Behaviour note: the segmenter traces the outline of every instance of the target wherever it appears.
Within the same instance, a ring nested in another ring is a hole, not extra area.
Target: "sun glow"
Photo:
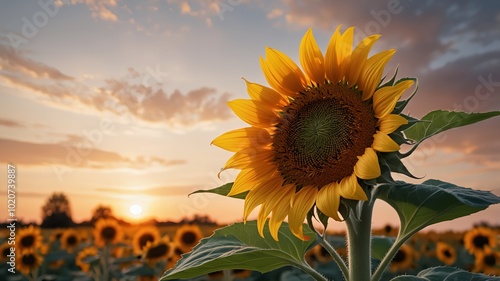
[[[142,207],[141,206],[137,204],[134,204],[130,206],[129,210],[132,215],[137,216],[141,215],[143,211]]]

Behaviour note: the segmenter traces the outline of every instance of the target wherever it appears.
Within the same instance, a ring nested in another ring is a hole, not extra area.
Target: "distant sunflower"
[[[475,266],[474,271],[481,272],[485,274],[490,275],[500,276],[500,252],[491,250],[492,249],[487,249],[487,250],[475,253]]]
[[[406,270],[412,266],[413,266],[414,258],[414,249],[410,246],[406,244],[403,244],[391,261],[390,270],[393,272],[398,272]]]
[[[20,256],[16,259],[16,266],[18,270],[22,273],[26,275],[30,274],[34,271],[38,269],[42,263],[43,260],[41,256],[40,256],[32,249],[22,249],[21,252]]]
[[[5,242],[0,245],[0,254],[1,254],[0,258],[0,262],[3,263],[9,261],[9,257],[6,256],[10,255],[11,252],[10,248],[12,247],[6,242]]]
[[[331,255],[328,252],[324,247],[319,244],[313,248],[313,252],[316,259],[320,262],[325,263],[331,261],[332,259]]]
[[[235,278],[241,279],[245,279],[251,276],[252,272],[252,271],[244,269],[234,269],[231,271],[231,275]]]
[[[34,225],[30,225],[30,226],[23,228],[20,229],[19,232],[16,237],[16,246],[17,250],[22,251],[26,249],[36,249],[41,246],[42,242],[42,238],[40,229],[37,227],[32,226]]]
[[[143,250],[142,259],[146,261],[146,262],[150,264],[154,264],[161,260],[167,260],[172,254],[173,250],[173,246],[168,237],[164,237],[155,242],[147,242],[147,243]]]
[[[69,253],[73,253],[73,251],[77,248],[81,241],[80,235],[79,234],[76,230],[72,229],[66,229],[62,234],[60,239],[61,245],[61,249],[65,250]]]
[[[174,238],[174,242],[177,247],[184,252],[190,252],[194,246],[198,244],[199,240],[203,238],[203,235],[198,225],[187,225],[187,224],[179,227],[176,231],[175,237]]]
[[[285,54],[275,49],[266,48],[266,59],[260,58],[261,69],[271,88],[246,81],[248,93],[251,99],[240,99],[229,102],[229,106],[236,115],[252,126],[227,132],[213,140],[214,145],[235,153],[226,163],[223,169],[241,169],[228,196],[248,192],[245,201],[243,216],[245,221],[252,210],[262,204],[258,217],[258,229],[261,237],[267,217],[272,213],[269,224],[271,235],[276,241],[280,225],[287,215],[290,229],[295,236],[303,240],[303,223],[307,214],[314,205],[323,213],[336,220],[341,221],[338,211],[341,197],[356,200],[367,200],[367,195],[358,181],[378,178],[381,174],[377,152],[395,152],[401,148],[389,135],[408,122],[404,117],[393,113],[396,103],[405,91],[413,85],[413,80],[404,79],[392,86],[379,87],[385,66],[395,52],[392,48],[367,58],[371,48],[380,35],[367,36],[352,50],[354,27],[349,28],[341,35],[339,26],[333,34],[328,45],[325,56],[321,53],[310,28],[305,34],[300,45],[299,56],[303,71]]]
[[[134,254],[138,255],[142,254],[142,252],[147,243],[150,242],[154,243],[160,239],[160,234],[158,228],[153,226],[145,226],[147,227],[142,227],[134,234],[132,242],[133,247],[134,251]]]
[[[450,266],[450,265],[454,264],[457,258],[457,253],[455,248],[449,244],[444,242],[438,242],[436,248],[436,254],[437,258],[445,264]]]
[[[90,268],[90,264],[84,261],[88,258],[90,257],[94,257],[98,256],[98,252],[97,248],[93,247],[88,247],[83,249],[78,253],[78,254],[75,260],[75,264],[80,267],[80,269],[84,272],[89,272]]]
[[[104,246],[107,244],[113,244],[122,240],[123,232],[117,221],[112,219],[99,219],[96,223],[94,229],[94,236],[95,242],[97,246]]]
[[[488,248],[495,248],[497,244],[496,234],[494,230],[486,227],[477,227],[467,231],[464,235],[464,246],[468,251],[469,253],[474,254],[481,252]]]
[[[50,235],[49,241],[52,242],[60,241],[60,237],[61,238],[64,231],[63,229],[56,229],[52,231]]]

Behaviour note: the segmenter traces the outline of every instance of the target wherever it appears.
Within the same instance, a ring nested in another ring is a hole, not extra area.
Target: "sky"
[[[377,33],[382,35],[370,54],[391,48],[398,49],[384,72],[390,76],[399,65],[399,77],[416,77],[419,81],[419,92],[404,112],[418,118],[431,110],[442,109],[475,112],[500,110],[500,1],[432,1],[386,0],[369,1],[283,0],[276,1],[222,0],[189,1],[183,0],[132,1],[108,0],[41,0],[37,1],[0,1],[0,172],[1,200],[6,201],[7,163],[15,164],[17,171],[16,217],[29,221],[41,222],[41,208],[52,192],[63,192],[69,197],[73,219],[78,222],[90,218],[92,210],[100,204],[111,206],[115,215],[131,221],[152,218],[160,220],[175,220],[196,214],[206,214],[222,224],[242,220],[243,201],[214,195],[187,195],[195,190],[213,188],[233,180],[238,171],[232,170],[217,174],[231,154],[209,143],[225,131],[247,126],[228,109],[227,100],[248,97],[243,79],[267,85],[258,63],[267,46],[280,50],[297,62],[300,39],[310,27],[323,53],[335,28],[342,23],[342,30],[356,25],[355,43],[365,36]],[[472,126],[449,131],[424,143],[406,162],[409,169],[423,180],[402,179],[413,183],[428,179],[441,179],[461,186],[490,191],[500,196],[500,118],[495,118]],[[493,206],[483,212],[436,226],[436,229],[465,229],[480,221],[499,224],[500,206]],[[386,204],[380,203],[376,207],[373,225],[377,227],[398,222],[396,214]],[[133,216],[128,209],[135,204],[143,208],[142,214]],[[7,218],[6,204],[1,203],[0,222]]]

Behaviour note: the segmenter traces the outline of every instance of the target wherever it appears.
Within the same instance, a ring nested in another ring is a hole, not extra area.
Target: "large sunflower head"
[[[122,240],[123,235],[123,231],[116,220],[112,219],[101,219],[96,222],[94,229],[94,237],[96,245],[101,246],[108,244],[113,244],[118,242]]]
[[[225,133],[214,140],[213,144],[235,153],[225,164],[224,169],[232,168],[241,169],[228,196],[248,191],[245,202],[244,213],[245,220],[253,209],[262,204],[258,218],[258,227],[261,235],[267,216],[273,212],[269,223],[271,235],[276,239],[279,227],[287,215],[291,231],[298,237],[304,239],[302,225],[307,214],[314,205],[323,213],[336,220],[342,220],[338,213],[341,198],[357,200],[368,200],[361,181],[374,179],[382,175],[378,159],[379,152],[395,152],[401,147],[389,135],[409,121],[394,111],[397,102],[405,90],[413,86],[413,79],[402,80],[392,85],[380,85],[385,66],[396,50],[387,50],[368,57],[369,51],[380,35],[373,35],[365,38],[353,49],[353,26],[341,34],[339,26],[332,36],[324,56],[317,45],[311,30],[307,31],[300,44],[299,56],[303,71],[286,55],[276,49],[266,48],[266,58],[261,58],[260,62],[265,78],[272,88],[246,81],[250,99],[241,99],[228,102],[234,113],[251,126]]]
[[[65,250],[69,253],[73,253],[73,251],[77,248],[81,241],[80,235],[79,234],[76,230],[72,229],[66,229],[62,234],[60,238],[61,245],[61,249]]]
[[[138,231],[134,234],[132,243],[134,251],[134,254],[138,255],[142,254],[142,252],[147,243],[150,242],[154,243],[160,239],[160,234],[157,227],[153,226],[146,226],[148,227],[143,227]]]
[[[35,249],[41,246],[43,237],[42,239],[40,228],[30,225],[30,226],[20,229],[19,232],[16,237],[16,245],[18,249],[18,250],[22,251],[26,249]]]
[[[186,224],[179,227],[176,232],[174,239],[174,243],[181,251],[186,252],[190,252],[194,246],[196,246],[203,237],[203,235],[198,225],[190,225]]]

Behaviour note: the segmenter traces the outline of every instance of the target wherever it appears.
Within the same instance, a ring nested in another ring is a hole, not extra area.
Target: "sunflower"
[[[231,275],[235,278],[240,279],[245,279],[251,276],[252,275],[252,271],[244,269],[234,269],[231,271]]]
[[[117,221],[112,219],[101,219],[96,222],[94,230],[94,234],[95,244],[98,246],[103,246],[107,244],[112,244],[116,243],[122,240],[123,232]]]
[[[393,272],[398,272],[403,271],[413,266],[415,250],[410,246],[404,243],[393,258],[390,266],[390,270]]]
[[[287,215],[291,233],[304,240],[302,225],[307,214],[314,205],[323,213],[338,221],[342,220],[338,212],[341,197],[356,200],[367,200],[367,196],[359,181],[374,179],[381,175],[377,152],[396,152],[401,147],[388,135],[409,122],[402,116],[392,113],[402,93],[413,85],[413,80],[404,79],[392,86],[379,87],[385,65],[396,51],[386,50],[368,58],[368,53],[380,35],[373,35],[365,38],[352,50],[354,27],[349,28],[341,35],[339,26],[330,39],[325,56],[321,53],[310,28],[305,34],[300,45],[299,56],[304,72],[286,55],[272,48],[266,48],[266,59],[261,58],[260,62],[265,78],[272,88],[246,81],[248,93],[251,99],[241,99],[228,102],[236,115],[252,126],[227,132],[213,140],[214,145],[235,153],[226,163],[222,170],[230,168],[241,169],[228,195],[233,196],[247,191],[243,215],[245,221],[252,210],[262,204],[258,217],[258,229],[261,236],[268,215],[273,212],[269,223],[271,235],[277,240],[278,229]]]
[[[436,255],[438,259],[447,265],[450,266],[455,263],[455,262],[457,258],[457,253],[455,248],[449,244],[444,242],[438,242],[436,248]]]
[[[475,258],[475,266],[474,271],[481,272],[485,274],[490,275],[500,276],[500,251],[494,251],[490,249],[487,249],[484,251],[476,253]]]
[[[329,261],[333,259],[326,249],[322,246],[318,244],[314,247],[313,248],[313,252],[316,259],[317,260],[322,263],[330,262]]]
[[[497,240],[495,231],[489,228],[485,227],[477,227],[467,231],[464,235],[464,246],[470,254],[475,254],[479,252],[483,252],[487,248],[495,248],[497,244]]]
[[[16,238],[16,246],[17,250],[22,251],[26,249],[35,249],[41,246],[42,242],[42,238],[40,229],[31,225],[30,226],[20,229],[18,234]]]
[[[159,240],[160,238],[160,234],[158,228],[153,226],[147,226],[140,229],[134,234],[132,242],[133,247],[134,251],[134,254],[138,255],[142,254],[143,249],[148,242],[153,242],[153,243]]]
[[[174,239],[174,244],[183,252],[190,252],[194,246],[198,244],[199,240],[203,238],[203,235],[198,225],[181,225],[176,231]]]
[[[98,256],[98,252],[97,248],[93,247],[88,247],[83,249],[78,253],[78,254],[75,260],[75,264],[80,267],[80,269],[84,272],[89,272],[90,268],[90,264],[87,262],[85,260],[91,257],[95,257]]]
[[[27,275],[38,269],[42,263],[42,257],[37,254],[33,249],[24,249],[20,251],[22,252],[16,261],[16,265],[18,270],[22,273],[26,275]]]
[[[1,263],[8,262],[9,260],[8,254],[9,256],[11,253],[11,246],[6,242],[4,242],[4,243],[0,245],[0,261]]]
[[[166,260],[172,256],[173,246],[169,239],[166,235],[165,237],[155,242],[147,242],[146,246],[143,248],[143,252],[142,259],[146,261],[149,264],[154,264],[161,260]]]
[[[61,245],[61,249],[65,250],[69,253],[72,253],[80,243],[81,239],[79,233],[73,229],[66,229],[62,234],[60,238]]]

